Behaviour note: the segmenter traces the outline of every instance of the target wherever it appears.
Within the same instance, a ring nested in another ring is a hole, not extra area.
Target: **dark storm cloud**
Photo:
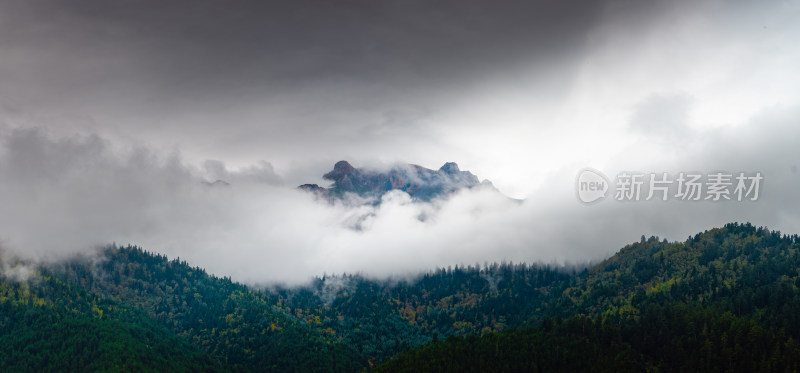
[[[241,161],[267,157],[279,161],[306,160],[310,148],[327,164],[345,156],[364,156],[348,150],[357,144],[375,153],[391,144],[394,159],[412,144],[427,153],[442,147],[438,125],[424,120],[460,98],[464,92],[499,78],[511,81],[534,80],[537,88],[529,92],[540,99],[563,92],[579,61],[579,54],[604,7],[599,2],[527,1],[226,1],[78,1],[19,1],[0,4],[0,77],[0,104],[16,109],[60,115],[71,114],[85,115],[102,124],[102,132],[118,132],[169,146],[178,143],[191,154],[204,153],[203,157],[233,157]]]
[[[451,84],[490,68],[494,69],[528,59],[546,62],[560,59],[584,41],[599,8],[595,2],[526,1],[495,3],[480,1],[433,2],[429,1],[354,1],[338,2],[316,1],[173,1],[167,2],[82,0],[69,2],[39,1],[5,3],[3,9],[0,37],[5,47],[23,62],[36,62],[38,71],[50,71],[56,81],[39,84],[82,90],[94,85],[146,85],[160,100],[176,95],[198,98],[228,94],[273,93],[353,80],[382,86],[388,90],[438,81],[452,79]],[[25,68],[7,61],[5,68]]]

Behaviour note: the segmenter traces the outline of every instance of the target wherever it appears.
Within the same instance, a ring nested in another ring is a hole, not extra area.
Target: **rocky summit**
[[[488,180],[480,181],[477,176],[468,171],[461,171],[456,163],[452,162],[445,163],[442,167],[437,170],[430,169],[413,164],[397,165],[386,171],[371,170],[354,167],[345,160],[335,163],[333,170],[323,175],[324,179],[332,181],[332,185],[328,189],[315,184],[303,184],[299,188],[313,193],[319,197],[332,201],[336,199],[341,199],[350,193],[366,199],[377,199],[386,192],[393,190],[400,190],[406,192],[414,201],[429,201],[438,197],[445,196],[464,188],[485,187],[494,188]]]

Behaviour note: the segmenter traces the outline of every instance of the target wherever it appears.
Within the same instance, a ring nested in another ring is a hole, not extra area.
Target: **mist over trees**
[[[211,275],[179,258],[173,259],[132,246],[105,248],[99,257],[83,256],[45,266],[3,256],[0,286],[0,338],[7,347],[0,351],[0,368],[26,371],[86,369],[195,371],[201,369],[212,371],[402,371],[441,370],[548,371],[568,369],[684,371],[688,370],[777,371],[796,369],[800,356],[800,237],[746,224],[733,224],[694,235],[683,242],[667,242],[654,236],[626,246],[610,258],[590,267],[566,267],[541,264],[499,263],[441,268],[413,277],[388,280],[349,274],[321,276],[305,286],[256,288]]]

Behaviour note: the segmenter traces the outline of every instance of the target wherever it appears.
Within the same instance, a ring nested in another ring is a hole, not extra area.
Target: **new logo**
[[[609,179],[601,172],[592,168],[584,168],[578,172],[575,185],[576,189],[576,196],[581,203],[587,205],[591,205],[599,202],[606,198],[610,187]]]

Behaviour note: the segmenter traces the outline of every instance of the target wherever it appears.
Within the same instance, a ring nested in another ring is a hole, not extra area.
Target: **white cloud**
[[[403,192],[387,193],[379,206],[320,203],[292,186],[273,183],[281,179],[264,164],[232,171],[219,162],[208,163],[202,168],[186,164],[177,153],[162,154],[142,146],[125,148],[94,135],[55,136],[42,129],[7,129],[1,133],[0,173],[5,176],[0,186],[0,237],[7,248],[30,257],[52,259],[78,252],[90,252],[96,245],[133,243],[206,268],[211,272],[247,282],[301,282],[322,273],[359,272],[375,276],[402,275],[449,265],[503,261],[581,262],[602,258],[643,234],[654,234],[680,240],[698,231],[733,221],[749,221],[790,232],[800,231],[795,192],[799,186],[795,140],[800,134],[792,123],[800,116],[797,110],[770,113],[753,118],[750,124],[728,134],[708,133],[677,157],[631,159],[626,148],[602,170],[611,176],[623,169],[651,172],[709,171],[718,170],[762,172],[765,177],[759,201],[715,203],[707,202],[656,201],[621,203],[610,199],[589,208],[578,203],[573,192],[575,172],[585,165],[567,166],[543,177],[542,187],[522,204],[486,189],[466,190],[430,204],[413,203]],[[228,176],[231,186],[209,186],[210,174]],[[353,229],[354,221],[360,222],[361,230]]]

